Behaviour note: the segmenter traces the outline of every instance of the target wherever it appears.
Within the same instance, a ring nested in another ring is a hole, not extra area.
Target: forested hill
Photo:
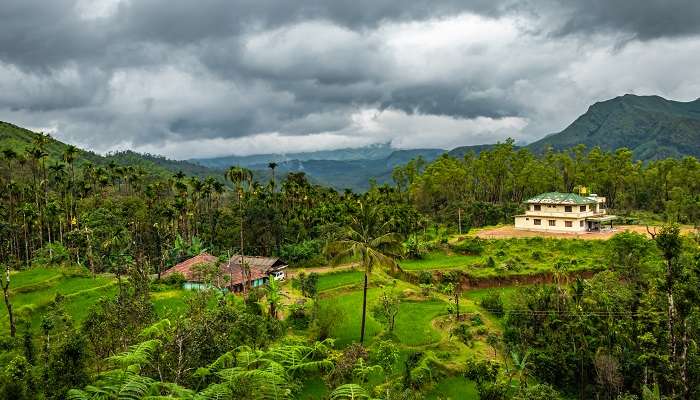
[[[63,159],[67,149],[72,147],[75,152],[75,162],[78,166],[88,162],[105,167],[111,163],[121,166],[141,167],[145,172],[157,175],[170,175],[182,171],[185,175],[201,177],[212,176],[223,178],[223,171],[209,168],[185,161],[171,160],[161,156],[137,153],[132,151],[127,151],[111,153],[104,156],[72,146],[55,139],[6,122],[0,121],[0,150],[11,149],[21,155],[35,146],[39,140],[45,141],[42,146],[49,159],[55,162]]]
[[[611,151],[621,147],[626,147],[632,150],[636,159],[643,160],[660,159],[670,157],[680,157],[690,155],[700,158],[700,99],[689,102],[671,101],[658,96],[638,96],[629,94],[593,104],[587,111],[561,132],[550,135],[528,146],[535,152],[540,153],[549,145],[558,150],[569,148],[583,143],[588,147],[600,146],[604,150]]]

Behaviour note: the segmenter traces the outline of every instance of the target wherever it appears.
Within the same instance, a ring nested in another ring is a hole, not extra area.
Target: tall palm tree
[[[369,276],[375,267],[386,267],[397,268],[398,266],[394,258],[400,254],[401,246],[400,235],[391,231],[392,221],[383,219],[378,207],[365,207],[361,202],[358,214],[353,216],[351,224],[347,227],[341,240],[330,243],[327,250],[336,264],[349,258],[358,259],[364,272],[363,300],[360,343],[364,343],[366,317],[367,293]]]
[[[64,161],[69,165],[70,177],[70,188],[69,192],[70,196],[70,200],[68,206],[69,211],[67,216],[71,221],[74,214],[75,180],[74,163],[76,159],[79,152],[78,148],[73,145],[69,145],[65,150],[63,156]]]
[[[279,165],[275,162],[271,162],[267,164],[271,171],[271,177],[272,191],[274,194],[276,184],[275,177],[275,170],[278,166]]]
[[[231,166],[226,172],[226,177],[233,183],[237,194],[239,213],[239,218],[240,224],[239,228],[240,232],[240,265],[243,272],[246,277],[243,287],[246,290],[248,282],[249,273],[248,268],[244,260],[244,226],[243,203],[243,199],[244,191],[250,188],[253,179],[252,172],[248,169],[237,166]]]

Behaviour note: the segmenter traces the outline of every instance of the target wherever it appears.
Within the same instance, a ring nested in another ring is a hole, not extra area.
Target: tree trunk
[[[14,319],[13,311],[12,306],[9,295],[10,279],[10,269],[8,265],[6,268],[6,274],[5,281],[1,284],[3,291],[5,304],[8,312],[9,321],[10,325],[10,333],[11,337],[15,337],[16,333],[16,327]]]
[[[361,331],[360,344],[363,344],[364,340],[365,333],[366,311],[367,299],[368,279],[368,275],[366,271],[364,275],[363,299],[362,314],[361,327]]]

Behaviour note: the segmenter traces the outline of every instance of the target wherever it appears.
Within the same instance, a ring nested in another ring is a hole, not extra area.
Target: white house
[[[617,218],[612,215],[607,215],[605,204],[606,199],[593,194],[586,196],[570,193],[549,192],[538,195],[525,201],[526,209],[525,214],[515,216],[515,229],[563,232],[586,232],[599,230],[609,222],[612,228],[612,221]]]

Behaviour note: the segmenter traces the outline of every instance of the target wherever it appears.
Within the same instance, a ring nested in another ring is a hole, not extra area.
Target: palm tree
[[[274,194],[276,184],[275,177],[275,170],[278,165],[276,162],[271,162],[267,164],[271,171],[271,177],[272,191]]]
[[[360,264],[364,271],[363,300],[360,343],[364,342],[365,330],[368,282],[369,276],[375,267],[386,267],[397,268],[398,266],[394,258],[399,255],[401,248],[400,235],[391,231],[392,220],[383,220],[377,207],[364,207],[361,202],[358,214],[352,218],[352,223],[346,228],[343,239],[330,243],[327,250],[333,257],[333,261],[337,263],[348,258],[359,259]]]
[[[253,179],[252,172],[248,169],[236,166],[231,166],[226,172],[226,177],[234,184],[237,195],[240,221],[239,231],[240,229],[240,266],[246,277],[243,286],[244,290],[247,289],[249,273],[247,265],[244,261],[244,232],[243,195],[245,190],[250,188]]]
[[[74,162],[76,158],[79,151],[77,147],[73,145],[69,145],[64,152],[63,157],[64,161],[69,165],[70,175],[70,201],[68,205],[69,212],[67,217],[71,220],[74,214],[74,206],[75,188],[74,190],[75,183]]]

